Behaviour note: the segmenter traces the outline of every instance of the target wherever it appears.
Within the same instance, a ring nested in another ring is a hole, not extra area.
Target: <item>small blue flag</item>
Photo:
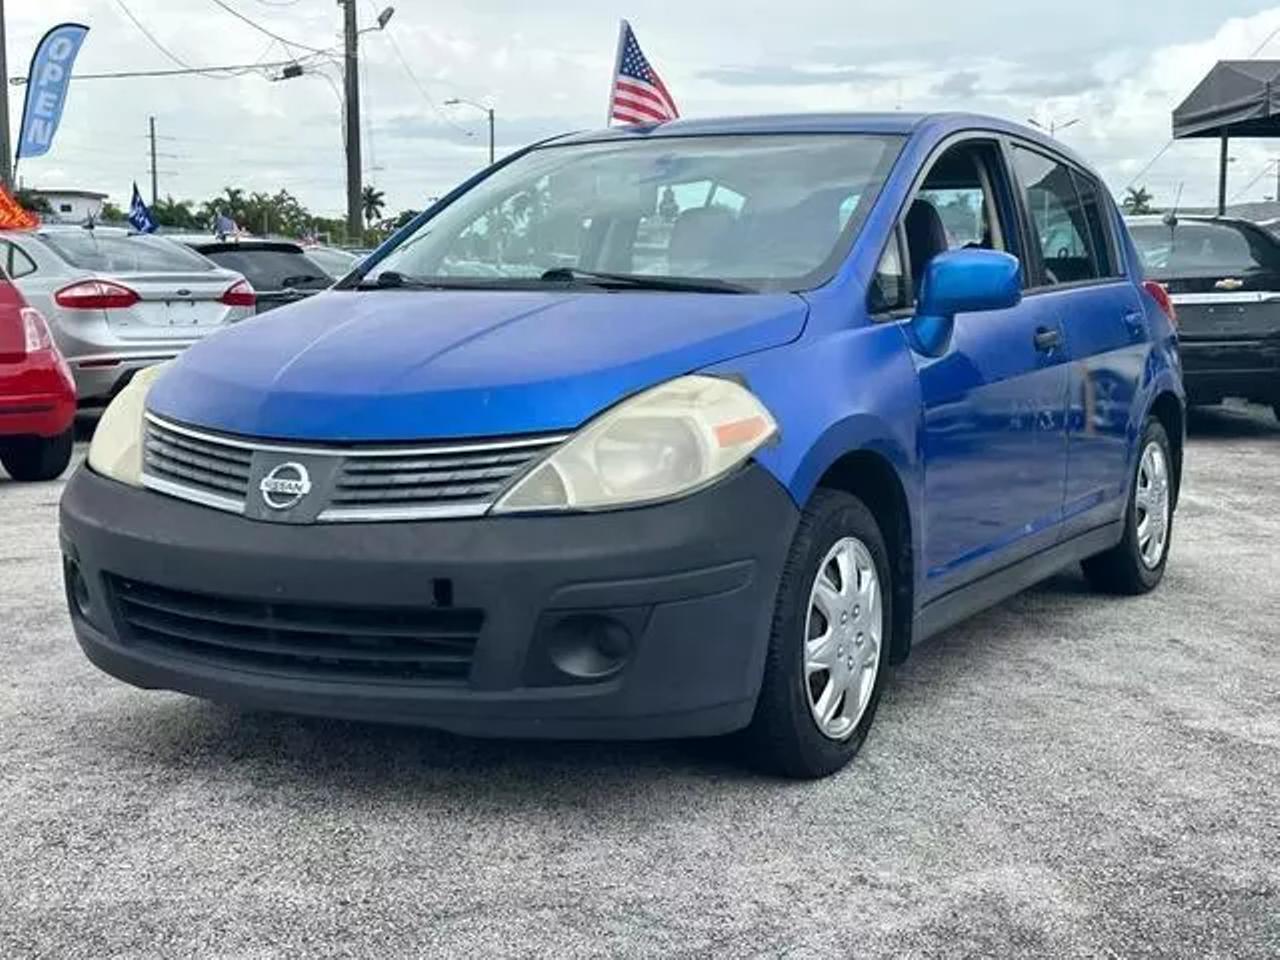
[[[131,201],[127,218],[128,222],[139,232],[146,233],[156,232],[157,226],[151,212],[142,199],[136,182],[134,182]]]

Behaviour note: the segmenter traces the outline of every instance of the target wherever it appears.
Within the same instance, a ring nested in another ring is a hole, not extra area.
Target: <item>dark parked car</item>
[[[1188,403],[1213,405],[1228,397],[1239,397],[1272,406],[1280,418],[1280,242],[1272,233],[1246,220],[1189,216],[1153,216],[1128,219],[1130,232],[1145,264],[1147,276],[1165,285],[1176,308]]]
[[[309,257],[300,245],[288,241],[274,240],[182,236],[179,240],[220,266],[243,274],[253,286],[257,294],[257,313],[307,298],[332,284],[330,273]]]

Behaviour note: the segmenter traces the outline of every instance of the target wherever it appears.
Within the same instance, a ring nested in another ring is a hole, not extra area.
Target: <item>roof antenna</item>
[[[1177,226],[1178,222],[1177,213],[1180,206],[1181,198],[1185,184],[1185,180],[1179,183],[1179,184],[1173,208],[1164,215],[1162,222],[1172,230]]]

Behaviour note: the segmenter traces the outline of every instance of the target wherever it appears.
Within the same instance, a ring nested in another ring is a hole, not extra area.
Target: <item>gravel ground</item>
[[[1280,955],[1280,645],[1280,429],[1266,411],[1231,409],[1196,416],[1169,577],[1155,595],[1135,600],[1097,599],[1073,570],[927,643],[891,676],[870,741],[852,768],[819,784],[780,783],[742,770],[718,743],[556,744],[474,741],[429,732],[239,712],[171,694],[138,692],[95,671],[75,647],[60,595],[56,531],[57,484],[20,487],[0,479],[0,631],[6,654],[0,687],[0,957],[525,956],[830,956],[1273,957]]]

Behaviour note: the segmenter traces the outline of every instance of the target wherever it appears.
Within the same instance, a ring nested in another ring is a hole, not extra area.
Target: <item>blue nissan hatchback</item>
[[[170,689],[250,707],[422,724],[480,736],[621,738],[708,735],[744,730],[761,762],[790,776],[823,776],[843,766],[864,742],[888,668],[921,640],[1077,561],[1098,590],[1132,594],[1151,590],[1164,574],[1183,456],[1184,400],[1172,313],[1162,288],[1148,283],[1112,200],[1090,167],[1056,143],[1019,126],[980,116],[891,114],[695,120],[566,136],[524,150],[469,181],[406,227],[331,291],[228,330],[135,379],[104,414],[87,459],[61,500],[61,537],[70,614],[82,649],[104,671],[141,687]]]

